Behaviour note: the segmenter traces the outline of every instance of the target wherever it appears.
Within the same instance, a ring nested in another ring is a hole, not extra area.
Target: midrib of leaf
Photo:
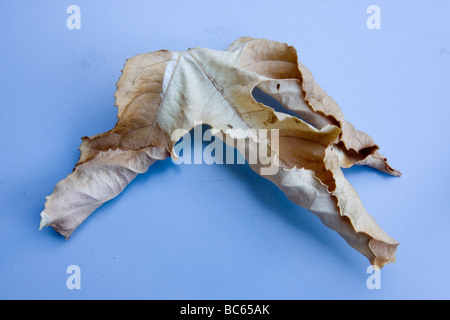
[[[226,96],[223,89],[214,79],[206,70],[199,60],[192,54],[192,50],[188,50],[189,53],[199,68],[205,75],[216,89],[221,95],[223,98],[230,106],[239,117],[247,126],[249,128],[251,128],[248,123],[244,118],[242,114],[239,110]]]
[[[210,81],[217,91],[221,94],[224,99],[230,106],[244,123],[246,124],[247,128],[251,128],[253,129],[245,119],[244,120],[243,114],[238,109],[226,96],[223,91],[223,88],[219,86],[219,84],[215,81],[213,77],[211,77],[199,60],[192,54],[192,50],[188,50],[189,53],[197,65],[200,69]],[[245,113],[245,114],[255,112],[259,112],[264,110],[253,110]],[[267,143],[267,146],[271,153],[272,152],[272,148],[270,144],[271,143]]]

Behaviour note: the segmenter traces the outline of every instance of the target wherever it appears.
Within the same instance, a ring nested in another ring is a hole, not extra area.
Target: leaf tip
[[[381,269],[385,265],[389,263],[395,263],[396,261],[395,255],[396,255],[397,248],[399,244],[398,242],[389,243],[381,241],[374,239],[369,240],[369,247],[374,255],[374,257],[370,259],[371,264]]]
[[[49,216],[44,212],[46,211],[42,211],[41,215],[40,213],[41,219],[39,230],[41,230],[45,227],[49,226],[51,222],[51,220]]]

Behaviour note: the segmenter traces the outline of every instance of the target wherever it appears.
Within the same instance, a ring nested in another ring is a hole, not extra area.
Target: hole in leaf
[[[296,117],[309,124],[312,125],[312,124],[302,118],[297,114],[293,111],[287,108],[270,95],[264,92],[260,89],[256,87],[252,90],[252,95],[255,100],[256,101],[270,107],[274,109],[275,111],[280,112]],[[278,83],[277,88],[281,85],[279,84]]]

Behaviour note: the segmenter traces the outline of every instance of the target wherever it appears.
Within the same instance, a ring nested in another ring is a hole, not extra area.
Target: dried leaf
[[[80,158],[73,172],[57,184],[52,195],[47,198],[45,209],[41,214],[41,227],[51,226],[67,238],[91,213],[105,202],[117,196],[138,174],[146,171],[153,162],[170,157],[177,158],[173,145],[200,122],[211,126],[217,136],[240,151],[245,156],[253,170],[276,184],[292,201],[316,214],[325,225],[336,231],[354,248],[366,256],[373,265],[380,267],[395,260],[395,254],[398,243],[381,229],[363,207],[357,193],[344,177],[340,167],[349,167],[355,164],[370,166],[393,175],[401,174],[389,166],[371,137],[359,131],[346,121],[336,102],[317,85],[309,72],[298,60],[296,50],[288,45],[272,41],[240,37],[224,51],[195,48],[182,52],[160,51],[138,55],[128,60],[118,83],[115,95],[119,121],[112,130],[95,136],[82,138]],[[255,101],[251,93],[256,87],[269,94],[300,117],[295,117],[275,111],[271,108]],[[269,152],[264,154],[259,151],[263,145]]]

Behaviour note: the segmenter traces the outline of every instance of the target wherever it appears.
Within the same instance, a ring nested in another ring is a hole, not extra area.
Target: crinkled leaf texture
[[[181,52],[173,52],[165,50],[138,55],[126,61],[115,95],[119,121],[111,131],[82,139],[80,159],[73,172],[57,184],[52,195],[47,198],[45,209],[41,214],[41,226],[51,226],[67,238],[91,213],[105,202],[117,196],[138,174],[146,172],[150,165],[169,156],[177,158],[173,145],[184,135],[178,129],[189,131],[199,122],[210,125],[221,138],[238,149],[248,159],[257,159],[249,163],[252,169],[277,185],[290,200],[317,215],[324,224],[339,233],[350,245],[368,258],[370,263],[380,268],[387,263],[394,262],[398,243],[381,229],[364,208],[355,190],[344,177],[341,168],[355,165],[367,165],[393,175],[401,174],[389,166],[371,137],[355,129],[344,117],[336,102],[316,84],[311,74],[298,60],[296,49],[286,44],[267,40],[244,37],[235,41],[224,51],[196,48]],[[256,101],[251,94],[256,87],[268,94],[299,117],[278,112]],[[276,170],[270,174],[262,174],[268,163],[263,162],[257,149],[263,142],[270,150],[271,163],[276,163]],[[260,128],[277,132],[277,142],[259,137]]]

